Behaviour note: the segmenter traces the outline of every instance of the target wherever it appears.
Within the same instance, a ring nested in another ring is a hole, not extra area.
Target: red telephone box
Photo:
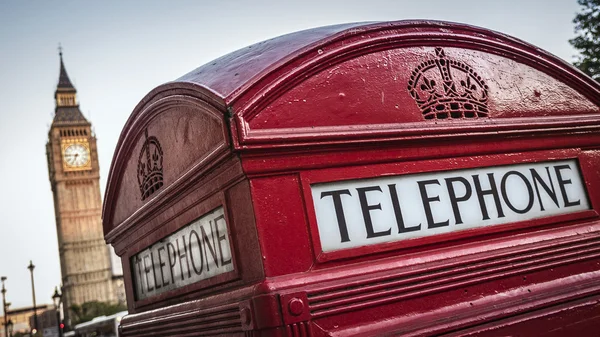
[[[261,336],[500,335],[597,336],[600,319],[600,85],[566,63],[533,46],[499,33],[461,24],[426,21],[403,21],[322,27],[278,37],[228,54],[150,92],[136,107],[123,130],[112,162],[103,213],[105,235],[123,261],[129,313],[121,322],[121,336],[189,336],[212,335]]]

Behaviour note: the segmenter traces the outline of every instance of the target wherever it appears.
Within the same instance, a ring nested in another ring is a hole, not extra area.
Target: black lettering
[[[167,242],[167,252],[171,274],[173,284],[175,283],[174,276],[174,268],[176,264],[177,258],[175,247],[171,242]]]
[[[533,193],[533,189],[530,183],[525,176],[521,173],[517,171],[510,171],[505,173],[501,181],[501,192],[504,200],[506,204],[510,209],[516,213],[523,214],[528,212],[533,207],[534,199]],[[529,201],[526,207],[520,210],[513,206],[508,197],[508,194],[506,188],[506,183],[508,179],[511,175],[515,175],[521,178],[525,184],[528,194]]]
[[[138,269],[139,281],[142,295],[144,292],[143,280],[142,273],[141,264],[141,260],[138,255],[138,257],[135,258],[137,267]]]
[[[146,255],[142,257],[143,262],[145,275],[147,286],[148,293],[149,292],[155,289],[152,287],[151,289],[148,276],[150,273],[150,269],[147,265],[146,262],[146,258],[150,256]]]
[[[191,263],[194,270],[197,275],[199,275],[202,273],[203,269],[204,260],[202,251],[201,246],[201,242],[200,238],[198,234],[195,230],[191,230],[188,241],[189,241],[189,247]],[[195,264],[192,251],[192,234],[196,237],[198,249],[200,257],[200,269],[198,270]]]
[[[169,281],[165,282],[164,274],[163,271],[163,267],[166,266],[166,262],[163,262],[162,259],[161,254],[161,250],[165,251],[165,250],[164,246],[162,246],[157,249],[159,264],[160,268],[160,272],[162,281],[162,286],[166,286],[169,285]]]
[[[366,192],[372,191],[376,191],[383,192],[379,186],[369,186],[371,187],[357,188],[364,221],[367,233],[367,238],[379,237],[389,235],[391,234],[391,228],[385,231],[375,232],[370,214],[371,210],[377,209],[381,210],[381,204],[369,205],[366,196]]]
[[[574,201],[569,201],[565,186],[567,184],[572,184],[572,181],[569,179],[563,179],[561,172],[561,170],[567,169],[571,170],[571,167],[568,165],[557,165],[559,166],[554,166],[558,181],[561,192],[565,206],[566,207],[568,207],[580,205],[580,200]]]
[[[346,189],[344,190],[340,190],[324,192],[321,193],[321,199],[328,196],[331,196],[333,201],[334,207],[336,214],[339,230],[340,230],[341,242],[346,242],[350,241],[346,222],[341,199],[341,195],[345,194],[351,196],[350,190]]]
[[[487,174],[490,185],[490,189],[486,190],[483,190],[478,175],[471,175],[474,181],[475,187],[475,191],[478,197],[480,208],[482,215],[482,220],[486,220],[490,219],[484,197],[487,195],[492,195],[494,199],[495,204],[499,219],[506,216],[504,215],[500,198],[496,185],[493,173],[489,173]]]
[[[191,271],[189,265],[189,261],[187,257],[187,249],[185,241],[185,236],[182,236],[184,252],[183,253],[181,252],[179,244],[178,239],[176,239],[177,254],[178,254],[182,281],[184,280],[184,276],[183,265],[182,260],[183,262],[184,258],[187,266],[187,270],[189,275],[188,278],[191,277]]]
[[[224,258],[222,245],[222,241],[227,241],[227,235],[226,231],[222,236],[219,232],[218,223],[219,220],[225,221],[224,215],[221,215],[214,220],[215,226],[215,231],[217,235],[217,243],[219,248],[219,252],[221,257],[221,266],[223,266],[231,263],[232,262],[232,258],[231,257],[225,261]],[[227,247],[229,251],[229,244]],[[226,224],[225,222],[225,226],[226,228]]]
[[[154,285],[156,289],[162,288],[161,287],[157,281],[155,269],[155,266],[153,258],[153,253],[151,249],[150,251],[150,255],[152,267],[152,270],[154,278]]]
[[[403,217],[395,184],[388,185],[395,216],[398,229],[398,233],[402,233],[414,231],[417,231],[421,229],[421,224],[414,226],[410,227],[406,227],[404,222]]]
[[[459,202],[462,202],[467,200],[471,197],[472,191],[470,184],[465,178],[461,177],[453,177],[451,178],[445,178],[446,183],[449,195],[452,208],[455,218],[456,224],[461,224],[463,223],[462,219],[458,205]],[[457,197],[454,187],[454,182],[461,182],[465,187],[465,194],[461,197]]]
[[[208,255],[206,251],[207,246],[208,247],[214,262],[217,268],[219,267],[218,261],[215,248],[214,247],[214,241],[212,246],[210,242],[209,243],[209,239],[205,231],[203,226],[201,226],[200,229],[204,248],[204,252],[206,257],[207,271],[210,271],[209,266]]]
[[[432,197],[428,196],[426,186],[433,184],[441,185],[437,179],[421,181],[417,182],[419,186],[422,201],[426,215],[428,223],[428,228],[434,228],[441,227],[449,225],[449,220],[444,221],[440,222],[436,222],[434,221],[430,203],[433,201],[440,201],[439,195]]]
[[[545,211],[543,204],[538,185],[538,182],[546,192],[549,197],[553,200],[557,207],[560,207],[553,183],[552,178],[550,174],[549,167],[545,167],[549,181],[549,186],[547,185],[535,169],[531,168],[530,170],[532,177],[534,185],[535,190],[539,201],[541,211]]]

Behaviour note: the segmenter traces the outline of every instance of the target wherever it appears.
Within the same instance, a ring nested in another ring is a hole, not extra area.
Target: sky
[[[69,76],[77,90],[81,110],[93,126],[97,137],[103,197],[114,149],[125,122],[137,103],[154,87],[177,78],[218,57],[251,44],[287,33],[320,26],[361,21],[389,21],[407,19],[433,19],[466,23],[502,32],[535,45],[569,62],[573,62],[576,52],[567,41],[574,37],[573,19],[579,8],[576,0],[431,0],[427,1],[401,0],[317,0],[179,1],[82,1],[0,0],[0,159],[0,276],[6,276],[7,299],[13,309],[32,305],[31,282],[27,266],[31,259],[35,265],[35,289],[37,303],[50,303],[54,288],[61,282],[55,219],[45,153],[45,146],[54,111],[54,96],[59,74],[58,44],[62,44],[64,62]]]

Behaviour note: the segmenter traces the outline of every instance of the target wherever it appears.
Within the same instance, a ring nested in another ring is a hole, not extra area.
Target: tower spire
[[[60,65],[59,79],[55,93],[55,103],[56,101],[55,115],[53,121],[53,125],[60,123],[67,123],[71,124],[76,123],[88,123],[87,121],[79,109],[76,94],[77,92],[67,74],[63,59],[63,50],[60,43],[58,49],[59,53]]]
[[[57,91],[59,91],[59,89],[70,89],[75,90],[75,89],[70,80],[66,71],[63,60],[63,53],[62,51],[63,49],[59,42],[59,46],[58,48],[59,52],[60,64],[60,70],[59,81],[57,87]]]

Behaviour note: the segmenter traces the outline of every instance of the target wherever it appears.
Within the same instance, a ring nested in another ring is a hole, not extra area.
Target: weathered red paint
[[[105,236],[123,260],[130,315],[122,319],[122,336],[188,336],[224,334],[246,336],[454,335],[485,336],[510,335],[596,335],[600,319],[600,139],[600,85],[561,60],[519,40],[491,31],[461,24],[427,21],[407,21],[386,23],[352,24],[319,28],[275,38],[226,55],[150,92],[137,106],[123,129],[112,164],[103,211]],[[592,209],[581,212],[326,253],[321,250],[310,188],[313,183],[534,162],[577,158]],[[129,258],[218,206],[224,206],[236,270],[143,300],[135,300]],[[412,71],[433,55],[439,46],[449,58],[471,66],[488,87],[488,117],[426,120],[409,91]],[[146,131],[160,139],[165,155],[163,164],[164,185],[143,201],[137,185],[138,159]]]

